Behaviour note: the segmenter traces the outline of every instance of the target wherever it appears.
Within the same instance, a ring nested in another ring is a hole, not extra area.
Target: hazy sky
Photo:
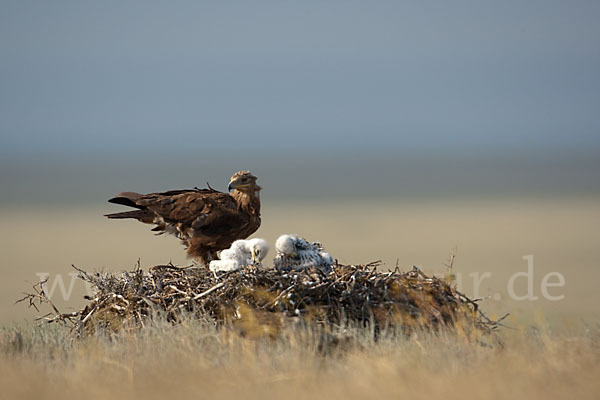
[[[600,1],[398,1],[54,1],[0,0],[0,155],[107,152],[118,151],[133,154],[165,148],[170,151],[218,153],[224,151],[266,150],[320,151],[358,149],[483,149],[511,147],[540,148],[600,148]]]

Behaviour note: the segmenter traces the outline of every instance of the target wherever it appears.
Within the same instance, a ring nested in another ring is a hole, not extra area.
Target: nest
[[[459,319],[478,330],[489,331],[496,329],[500,322],[490,320],[479,309],[477,303],[458,291],[449,281],[432,276],[428,276],[415,266],[409,272],[376,270],[380,263],[357,266],[335,265],[332,273],[325,275],[316,270],[294,271],[285,274],[272,269],[248,267],[241,270],[216,274],[199,265],[181,268],[169,264],[156,266],[145,272],[139,266],[132,271],[115,274],[97,272],[92,274],[75,267],[81,279],[91,284],[96,293],[82,310],[68,314],[60,313],[45,295],[43,283],[36,286],[36,293],[25,297],[31,307],[41,303],[49,303],[55,312],[43,317],[48,321],[69,324],[79,333],[89,333],[101,328],[117,331],[125,327],[140,327],[153,315],[163,315],[170,321],[176,322],[184,315],[191,315],[219,326],[234,324],[247,333],[258,330],[273,336],[285,321],[304,321],[328,327],[349,325],[410,332],[418,328],[436,329],[442,327],[453,327]]]

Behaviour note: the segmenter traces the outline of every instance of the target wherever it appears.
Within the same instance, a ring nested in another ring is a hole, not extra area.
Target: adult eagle
[[[232,176],[228,188],[230,193],[223,193],[210,188],[206,189],[177,190],[160,193],[142,194],[131,192],[123,192],[108,200],[111,203],[133,207],[138,210],[109,214],[105,216],[111,219],[132,218],[144,223],[157,225],[152,230],[161,234],[167,232],[179,237],[187,248],[187,255],[205,264],[216,258],[217,251],[228,248],[235,240],[247,238],[258,229],[261,223],[260,214],[260,199],[259,194],[261,187],[256,184],[257,178],[248,171],[239,171]]]

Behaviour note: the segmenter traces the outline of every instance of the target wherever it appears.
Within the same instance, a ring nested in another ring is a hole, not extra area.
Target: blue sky
[[[600,1],[301,1],[0,1],[0,155],[113,153],[140,154],[165,151],[217,153],[227,151],[347,152],[366,149],[401,151],[488,151],[500,148],[550,149],[556,151],[600,148]]]

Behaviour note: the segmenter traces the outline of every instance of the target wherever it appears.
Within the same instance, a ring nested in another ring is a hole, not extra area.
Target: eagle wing
[[[228,194],[208,189],[200,190],[176,191],[144,195],[136,201],[137,205],[152,211],[161,220],[167,225],[175,225],[184,236],[192,236],[191,230],[210,236],[223,234],[228,232],[244,222],[244,218],[239,212],[235,200]]]

